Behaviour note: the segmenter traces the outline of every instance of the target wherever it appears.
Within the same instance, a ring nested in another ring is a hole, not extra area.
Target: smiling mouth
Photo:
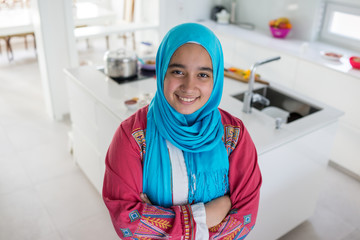
[[[196,97],[189,98],[187,97],[182,97],[178,96],[179,99],[184,102],[189,103],[190,103],[196,100],[198,98]]]

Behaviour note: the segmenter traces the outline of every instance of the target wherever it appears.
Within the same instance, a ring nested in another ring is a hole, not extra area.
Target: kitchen
[[[350,126],[356,126],[352,123],[356,121],[356,111],[350,112],[348,110],[352,110],[349,104],[349,100],[352,104],[357,99],[353,99],[358,95],[354,94],[351,95],[351,99],[347,99],[347,94],[345,97],[341,97],[337,94],[338,98],[344,99],[345,102],[343,103],[337,99],[332,100],[330,97],[322,92],[323,96],[314,90],[318,89],[324,89],[323,82],[315,81],[317,80],[312,78],[310,82],[309,76],[307,72],[302,72],[303,68],[310,68],[309,72],[313,72],[315,76],[319,77],[319,71],[323,69],[323,66],[319,67],[317,65],[313,66],[310,62],[303,58],[295,55],[295,59],[292,52],[294,49],[291,49],[287,52],[278,48],[283,47],[287,50],[295,45],[299,49],[295,49],[295,50],[298,55],[301,49],[301,53],[308,52],[311,56],[311,45],[310,41],[298,41],[295,39],[293,39],[290,34],[287,39],[291,43],[288,45],[283,41],[276,45],[276,41],[272,39],[270,35],[266,35],[267,38],[263,38],[257,37],[259,43],[255,42],[256,32],[247,30],[242,28],[238,28],[235,26],[227,26],[221,25],[218,27],[212,22],[206,23],[216,28],[216,33],[221,34],[220,38],[223,44],[225,55],[229,62],[235,62],[236,66],[240,67],[249,68],[252,63],[258,60],[261,60],[265,57],[270,57],[274,55],[279,55],[279,51],[282,56],[282,60],[277,62],[262,66],[258,71],[262,75],[267,77],[265,78],[271,80],[278,79],[279,83],[289,88],[295,88],[298,90],[302,90],[302,94],[309,94],[312,99],[317,97],[319,101],[326,102],[326,104],[334,106],[346,112],[345,117],[350,115],[349,119],[345,119],[343,124],[345,127]],[[162,23],[166,23],[170,25],[175,24],[183,19],[187,21],[193,21],[199,19],[205,19],[209,18],[208,14],[211,10],[213,4],[207,3],[195,3],[199,5],[193,6],[187,1],[176,1],[172,2],[163,2],[159,4],[160,7],[159,12],[166,12],[166,14],[160,14],[160,27],[159,25],[160,30],[169,28],[161,24]],[[320,75],[324,74],[331,84],[330,86],[339,91],[343,89],[344,81],[349,81],[347,82],[356,84],[347,89],[349,91],[353,89],[355,90],[358,83],[355,81],[358,79],[357,70],[354,69],[349,71],[349,74],[345,74],[341,72],[328,72],[323,70]],[[335,64],[332,62],[326,61],[320,56],[313,54],[313,59],[317,60],[325,65],[334,66],[340,68],[339,64]],[[357,147],[351,147],[352,145],[356,145],[356,141],[352,141],[351,144],[344,144],[352,151],[350,155],[348,150],[346,150],[346,156],[356,156]],[[242,6],[238,8],[239,16],[245,15],[245,14],[240,11],[244,11],[247,7],[249,11],[253,6],[250,4],[244,6],[242,2],[238,0],[238,6]],[[246,61],[239,55],[235,55],[233,49],[236,48],[241,48],[242,45],[245,50],[241,52],[243,52],[246,56],[248,60]],[[355,237],[358,236],[356,230],[359,226],[349,225],[355,228],[348,227],[342,228],[347,230],[347,234],[353,232]],[[254,22],[256,26],[260,29],[261,24],[254,20],[248,19],[242,19],[239,17],[239,21],[246,22]],[[101,63],[103,57],[99,58],[105,51],[107,49],[101,49],[102,53],[96,56],[99,57],[92,61],[97,61]],[[52,220],[56,223],[52,223],[53,230],[58,228],[59,222],[57,218],[57,220]],[[347,141],[349,141],[349,139],[345,133],[344,133],[340,142]],[[240,39],[245,39],[240,43],[232,40],[234,36]],[[305,85],[300,85],[296,79],[302,78]],[[346,233],[337,233],[338,235],[334,234],[331,236],[336,236],[345,237]],[[76,231],[73,227],[72,230],[66,234],[76,234]],[[257,45],[267,41],[270,42],[268,47],[267,45]],[[268,20],[272,18],[270,16],[266,18],[265,25],[267,27]],[[179,10],[177,15],[167,9],[171,9],[176,12],[175,10]],[[335,96],[330,87],[326,91],[332,92],[330,96]],[[341,83],[340,87],[338,87],[337,79],[341,79]],[[62,138],[67,139],[66,134],[62,132]],[[172,16],[171,20],[162,20],[162,18],[168,19],[168,16]],[[61,237],[67,239],[63,233],[59,235],[61,240]],[[251,48],[251,52],[245,52],[246,48]],[[101,47],[104,45],[103,40],[99,41]],[[246,35],[251,41],[246,43]],[[38,99],[41,104],[39,105],[44,107],[44,103]],[[359,139],[356,135],[352,135],[355,140]],[[351,169],[355,169],[351,171],[356,173],[357,168],[350,168]],[[296,33],[296,30],[293,28],[293,37]],[[310,38],[311,33],[306,32],[305,36],[306,34]],[[283,4],[287,6],[288,2],[284,3],[280,2],[280,5]],[[91,224],[95,220],[91,221],[89,220],[87,224]],[[284,70],[284,64],[285,64],[288,71]],[[296,5],[296,1],[291,1],[291,3]],[[87,226],[85,220],[82,226]],[[309,16],[308,21],[312,22],[311,16],[310,18]],[[310,83],[304,81],[309,78]],[[62,227],[66,227],[68,225],[64,223]],[[343,150],[343,146],[340,145],[339,148]],[[348,131],[352,134],[354,134],[354,131]],[[355,162],[349,162],[352,164],[356,164],[356,160]],[[313,239],[321,239],[314,236]],[[202,9],[202,11],[195,11],[198,9]],[[273,17],[278,17],[280,14],[275,14],[277,15]],[[228,4],[226,5],[230,6],[230,2],[225,4]],[[330,50],[337,49],[339,49],[335,47]],[[312,88],[308,88],[311,83]],[[7,149],[8,153],[9,153],[11,149]],[[84,227],[82,231],[86,231],[85,227]],[[45,234],[50,234],[48,230]],[[357,53],[354,51],[350,51],[348,52]],[[295,8],[293,4],[291,9]],[[269,45],[273,47],[270,50]],[[74,220],[77,218],[73,218],[69,220]],[[294,19],[293,24],[297,21]],[[35,92],[37,92],[40,90],[36,89]],[[230,33],[227,29],[231,29]],[[234,35],[236,34],[239,34],[239,38],[238,36]],[[341,119],[339,124],[341,127]],[[352,124],[345,125],[350,122]],[[353,215],[353,219],[357,219]],[[106,229],[110,229],[107,225]],[[81,240],[81,237],[76,238]],[[300,43],[299,46],[295,44]],[[46,201],[45,205],[49,203]],[[95,205],[99,202],[93,203]],[[102,226],[105,224],[101,222]],[[265,13],[260,16],[266,15]],[[263,35],[269,34],[268,32]],[[80,56],[78,57],[83,57],[85,55]],[[348,83],[345,84],[349,87]],[[65,127],[58,127],[61,128],[67,128]],[[309,225],[304,225],[307,226],[309,229]],[[323,238],[326,239],[332,239],[330,238]],[[205,11],[206,8],[209,11]],[[358,53],[353,55],[359,55]],[[278,70],[282,68],[282,71]],[[108,93],[112,95],[112,92]],[[348,170],[348,167],[344,168]],[[65,212],[63,216],[66,216]],[[293,240],[294,238],[288,238]],[[234,34],[233,31],[237,32]],[[320,49],[323,50],[328,50],[326,49]],[[31,116],[34,117],[39,117],[37,116]],[[346,68],[347,65],[344,64]],[[294,75],[297,73],[296,77]],[[17,84],[13,82],[12,84]],[[47,137],[49,135],[44,135]],[[263,7],[266,9],[266,6]],[[43,143],[43,140],[40,141]],[[245,35],[242,33],[246,33]],[[353,200],[354,202],[357,200]],[[93,215],[95,215],[93,211]],[[330,228],[328,224],[328,228]],[[112,91],[111,89],[108,90]]]

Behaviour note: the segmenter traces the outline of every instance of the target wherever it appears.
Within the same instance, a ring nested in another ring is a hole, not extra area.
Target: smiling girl
[[[157,91],[150,105],[139,110],[119,126],[110,145],[106,159],[106,169],[103,188],[103,197],[116,231],[121,239],[243,239],[254,226],[258,207],[261,176],[257,161],[256,149],[241,120],[218,108],[222,94],[224,77],[223,54],[219,40],[210,30],[199,24],[190,23],[180,25],[170,30],[161,43],[156,57]]]

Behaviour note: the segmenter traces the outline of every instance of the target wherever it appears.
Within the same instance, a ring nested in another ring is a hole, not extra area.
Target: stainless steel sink
[[[265,97],[270,101],[270,105],[266,106],[258,102],[252,103],[252,107],[257,109],[261,111],[265,108],[270,106],[279,108],[290,113],[286,121],[288,123],[322,110],[322,109],[309,103],[303,101],[295,98],[284,93],[276,89],[268,86],[262,88],[256,89],[253,92],[261,95]],[[239,94],[233,95],[233,97],[243,102],[244,96],[244,92]]]

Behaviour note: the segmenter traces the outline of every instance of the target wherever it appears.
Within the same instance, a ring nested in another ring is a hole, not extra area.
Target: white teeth
[[[180,100],[187,102],[191,102],[195,100],[195,98],[184,98],[179,96]]]

